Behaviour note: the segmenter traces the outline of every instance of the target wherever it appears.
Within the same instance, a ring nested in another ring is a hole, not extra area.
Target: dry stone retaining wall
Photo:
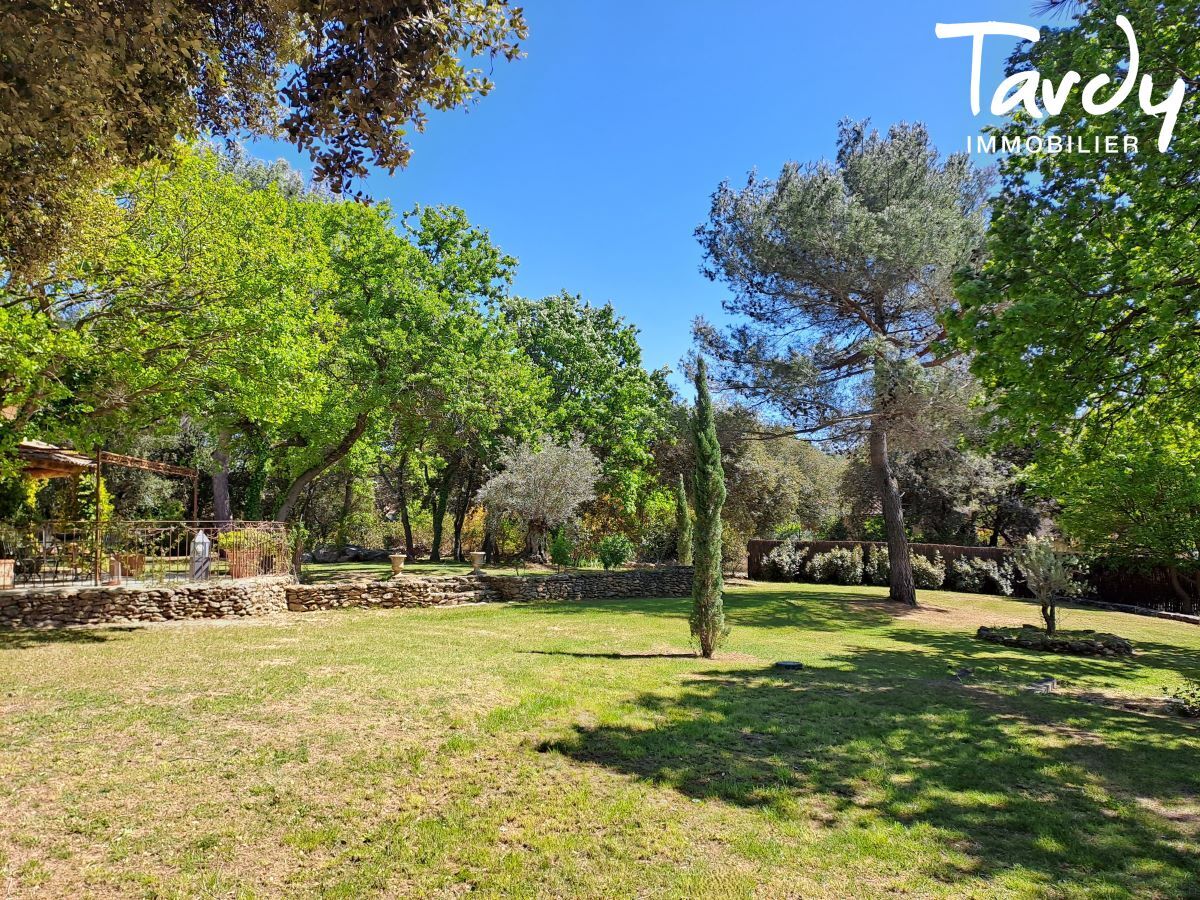
[[[386,581],[341,582],[298,586],[290,576],[269,576],[253,579],[148,586],[27,588],[0,592],[0,627],[37,628],[129,622],[152,622],[181,619],[225,618],[353,607],[384,608],[450,606],[464,603],[483,602],[687,596],[691,591],[692,569],[685,566],[602,573],[575,573],[546,576],[402,576]]]
[[[100,586],[29,588],[0,592],[0,627],[52,627],[137,621],[150,622],[180,619],[223,618],[264,615],[285,610],[287,606],[286,588],[293,582],[292,576],[268,576],[252,579],[159,585],[106,587]]]
[[[689,567],[670,567],[605,573],[571,573],[559,575],[518,577],[506,576],[422,576],[402,575],[387,581],[346,582],[314,585],[292,585],[287,588],[287,608],[297,612],[350,607],[371,607],[378,608],[443,606],[477,602],[667,597],[690,595],[693,570]]]

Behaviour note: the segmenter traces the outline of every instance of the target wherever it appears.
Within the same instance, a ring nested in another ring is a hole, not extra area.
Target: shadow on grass
[[[110,640],[117,635],[140,631],[136,625],[127,627],[85,628],[27,629],[0,629],[0,650],[17,650],[52,644],[92,644],[103,643]]]
[[[753,807],[839,829],[875,829],[884,836],[919,825],[936,829],[937,840],[958,853],[923,854],[928,876],[945,879],[1005,872],[1052,892],[1183,896],[1200,884],[1200,861],[1186,832],[1200,823],[1174,821],[1148,811],[1147,804],[1177,805],[1194,818],[1200,768],[1180,763],[1200,754],[1200,728],[1182,721],[1093,705],[1066,697],[995,692],[925,677],[932,662],[911,651],[860,650],[832,660],[840,668],[812,669],[786,675],[767,669],[742,669],[697,676],[679,688],[639,695],[631,725],[582,726],[538,748],[675,789],[688,796]]]
[[[970,633],[896,627],[888,632],[889,639],[936,651],[937,656],[924,656],[941,667],[973,666],[981,679],[990,671],[1010,679],[1032,680],[1050,675],[1068,683],[1072,680],[1109,678],[1115,683],[1138,670],[1171,670],[1184,677],[1200,679],[1200,653],[1180,647],[1144,640],[1134,640],[1135,654],[1131,657],[1094,657],[1052,653],[1030,649],[1005,647],[981,641]]]
[[[535,655],[558,656],[619,660],[630,659],[696,659],[698,654],[689,652],[637,653],[607,652],[583,652],[540,650],[526,650],[518,652]]]
[[[802,592],[794,588],[749,592],[737,591],[726,593],[724,598],[727,615],[738,626],[773,628],[793,628],[817,631],[840,631],[883,627],[917,611],[874,594],[824,591],[807,586]],[[564,601],[537,601],[518,605],[514,608],[553,614],[571,615],[591,611],[687,618],[691,608],[691,598],[609,598],[596,600]]]

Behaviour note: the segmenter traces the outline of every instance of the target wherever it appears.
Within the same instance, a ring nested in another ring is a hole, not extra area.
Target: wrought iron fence
[[[284,522],[151,521],[102,520],[98,523],[90,521],[50,521],[19,528],[0,524],[0,589],[75,584],[141,584],[213,579],[234,579],[294,573],[291,537]]]

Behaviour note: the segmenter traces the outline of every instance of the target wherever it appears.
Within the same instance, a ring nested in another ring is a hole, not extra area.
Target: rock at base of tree
[[[1119,636],[1091,631],[1058,631],[1052,636],[1041,629],[1027,624],[1019,628],[992,627],[984,626],[979,628],[976,635],[978,639],[1005,646],[1074,655],[1095,656],[1130,656],[1134,653],[1133,643]]]

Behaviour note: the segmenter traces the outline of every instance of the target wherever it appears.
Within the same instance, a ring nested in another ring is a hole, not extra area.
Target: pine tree
[[[728,633],[723,614],[722,543],[722,512],[726,494],[720,449],[708,387],[706,366],[702,357],[698,362],[695,380],[697,397],[692,426],[696,465],[694,478],[695,510],[693,609],[690,620],[692,636],[699,642],[702,655],[709,659]]]
[[[683,566],[691,566],[693,559],[693,532],[692,515],[688,502],[684,479],[681,472],[678,481],[676,504],[677,544],[677,559],[679,564]]]

